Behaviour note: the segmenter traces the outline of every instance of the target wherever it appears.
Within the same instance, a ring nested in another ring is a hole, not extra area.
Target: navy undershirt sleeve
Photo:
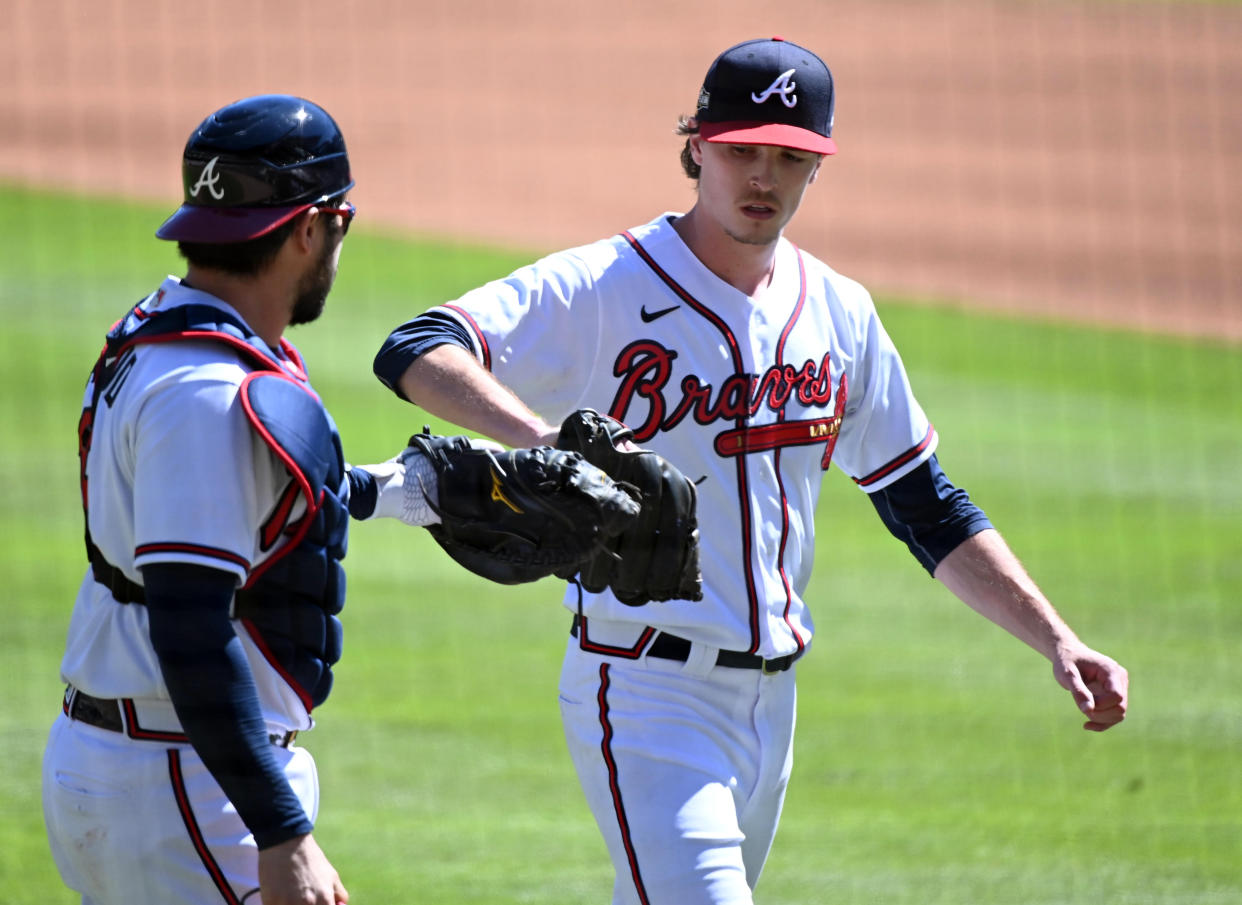
[[[985,513],[971,501],[966,491],[951,484],[934,455],[920,466],[882,490],[869,494],[872,504],[890,532],[909,547],[910,551],[929,573],[933,573],[940,561],[967,538],[992,526]]]
[[[175,709],[187,737],[262,849],[310,832],[313,826],[277,761],[259,704],[257,689],[241,643],[228,617],[236,581],[231,573],[198,565],[167,563],[142,568],[150,636]]]
[[[411,363],[434,347],[445,344],[456,344],[468,350],[472,349],[471,335],[458,320],[444,313],[432,311],[421,314],[392,331],[382,345],[373,362],[373,370],[377,378],[401,398],[406,398],[398,386],[398,382]]]
[[[348,509],[350,514],[354,519],[363,520],[369,518],[374,512],[378,497],[378,487],[374,476],[363,468],[356,466],[351,466],[346,474],[349,486],[349,494]]]

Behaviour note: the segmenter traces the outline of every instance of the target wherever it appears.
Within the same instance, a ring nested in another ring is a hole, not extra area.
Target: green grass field
[[[1242,901],[1242,351],[1218,344],[1050,325],[880,299],[880,309],[942,438],[941,461],[989,513],[1080,635],[1127,665],[1132,677],[1131,717],[1109,734],[1089,734],[1042,659],[956,602],[884,530],[862,494],[836,471],[827,480],[821,507],[817,574],[809,593],[819,629],[814,653],[799,665],[801,700],[795,774],[780,833],[756,898],[763,904],[1012,905],[1223,905]],[[489,586],[452,565],[424,533],[394,524],[358,524],[352,534],[346,651],[333,697],[305,742],[319,762],[324,803],[316,833],[359,905],[398,903],[601,903],[609,901],[612,872],[563,750],[555,684],[568,625],[555,582],[510,589]],[[5,317],[0,404],[0,566],[9,616],[0,635],[0,672],[6,692],[0,711],[0,904],[69,904],[46,850],[39,803],[39,759],[60,695],[57,666],[72,600],[83,570],[74,433],[83,380],[109,324],[167,273],[182,272],[174,248],[151,238],[166,209],[9,191],[0,191],[0,309]],[[356,463],[388,458],[424,417],[387,393],[370,374],[370,360],[388,330],[407,317],[525,261],[525,255],[381,237],[359,222],[344,251],[341,276],[321,324],[293,331]]]

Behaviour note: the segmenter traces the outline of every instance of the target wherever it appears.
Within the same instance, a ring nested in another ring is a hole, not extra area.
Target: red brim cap
[[[199,205],[183,205],[166,220],[156,232],[157,239],[214,244],[236,243],[258,238],[287,222],[313,205],[308,203],[298,205],[274,207],[211,207]]]
[[[754,121],[732,121],[728,122],[700,122],[699,134],[709,142],[722,143],[772,145],[832,156],[838,149],[832,138],[807,129],[786,124]]]

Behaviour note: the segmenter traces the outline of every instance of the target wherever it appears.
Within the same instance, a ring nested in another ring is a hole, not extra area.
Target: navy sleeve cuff
[[[967,538],[992,526],[985,513],[971,501],[966,491],[953,485],[940,467],[937,457],[933,455],[918,467],[889,486],[869,495],[874,507],[890,532],[909,546],[910,552],[931,575],[941,560]]]
[[[347,472],[347,478],[349,486],[349,500],[348,507],[351,518],[362,520],[369,518],[374,512],[378,497],[378,487],[373,475],[364,469],[357,466],[352,466]]]
[[[401,398],[406,399],[397,383],[410,365],[419,357],[437,346],[445,344],[456,344],[468,350],[472,349],[471,336],[465,327],[453,317],[443,313],[432,311],[420,315],[396,328],[385,340],[373,362],[373,370],[378,379]]]

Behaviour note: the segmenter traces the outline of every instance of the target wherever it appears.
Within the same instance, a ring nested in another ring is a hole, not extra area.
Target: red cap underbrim
[[[231,208],[183,205],[166,220],[156,232],[157,239],[215,244],[244,242],[262,236],[285,223],[313,205],[308,203],[291,206],[271,207]]]
[[[772,145],[827,155],[836,154],[837,148],[834,140],[810,130],[786,124],[751,121],[713,122],[700,122],[699,133],[706,141],[717,143]]]

